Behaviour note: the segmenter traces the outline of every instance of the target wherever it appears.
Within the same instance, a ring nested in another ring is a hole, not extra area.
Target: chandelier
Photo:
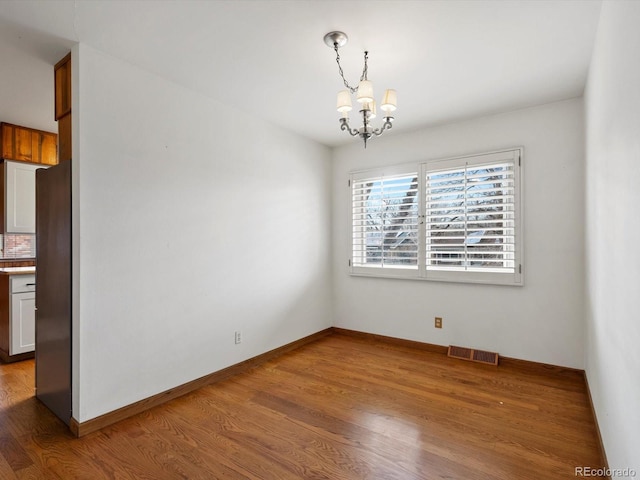
[[[327,33],[324,37],[325,44],[335,50],[339,73],[347,89],[339,92],[337,96],[337,111],[341,113],[340,124],[341,130],[347,132],[352,136],[358,136],[363,139],[365,149],[370,138],[380,136],[386,130],[392,128],[393,116],[397,103],[397,95],[394,89],[386,89],[379,109],[383,110],[383,122],[381,128],[374,128],[370,121],[376,118],[376,103],[374,99],[372,82],[367,79],[368,69],[368,52],[364,51],[364,67],[357,87],[351,87],[345,78],[340,61],[339,48],[347,44],[348,38],[345,33],[337,31]],[[349,124],[349,113],[352,109],[351,95],[356,93],[356,100],[360,107],[359,112],[362,118],[362,126],[358,128],[351,128]]]

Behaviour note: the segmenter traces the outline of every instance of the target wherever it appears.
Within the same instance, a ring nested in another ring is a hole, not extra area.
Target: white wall
[[[53,65],[28,49],[16,45],[0,37],[0,63],[3,67],[0,77],[0,121],[29,127],[52,132],[57,132],[57,124],[54,119],[54,76]]]
[[[79,244],[75,244],[78,322],[74,340],[80,347],[73,365],[77,379],[74,417],[81,422],[257,355],[331,326],[330,277],[330,150],[198,94],[81,44],[77,53],[77,149],[74,156],[77,177],[74,194]],[[234,345],[235,330],[243,331],[243,344]]]
[[[605,2],[602,7],[599,29],[586,91],[587,159],[586,194],[587,248],[586,371],[610,468],[634,468],[640,476],[640,375],[640,251],[638,244],[640,237],[640,106],[640,64],[637,59],[640,48],[640,2]]]
[[[335,326],[441,345],[453,344],[497,351],[502,355],[540,362],[579,368],[583,368],[583,242],[583,178],[584,160],[583,107],[581,98],[528,109],[402,134],[391,131],[387,135],[374,140],[365,151],[358,141],[336,149],[334,153],[334,236],[334,270]],[[350,190],[347,186],[348,172],[356,169],[477,153],[517,146],[524,146],[524,287],[491,286],[348,276],[348,262],[350,245]],[[435,316],[443,317],[444,328],[438,331],[433,325]]]

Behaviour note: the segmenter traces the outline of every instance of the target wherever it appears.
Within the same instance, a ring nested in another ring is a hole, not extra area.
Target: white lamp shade
[[[381,106],[381,109],[386,112],[392,112],[396,110],[397,106],[397,95],[396,90],[392,89],[387,89],[384,94]]]
[[[364,81],[360,81],[357,91],[357,101],[360,103],[368,103],[373,102],[374,98],[373,97],[373,87],[372,82],[366,80],[362,80]]]
[[[342,113],[352,111],[352,105],[350,92],[346,90],[338,92],[337,99],[337,111]]]

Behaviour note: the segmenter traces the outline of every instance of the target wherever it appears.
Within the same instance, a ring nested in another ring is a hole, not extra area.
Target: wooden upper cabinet
[[[55,77],[55,121],[72,112],[71,111],[71,55],[70,53],[54,66]]]
[[[55,81],[55,120],[58,121],[58,139],[59,143],[58,158],[60,162],[71,159],[72,151],[71,117],[72,107],[71,82],[71,53],[70,53],[54,66]]]
[[[9,124],[3,123],[2,126],[2,150],[3,158],[22,161],[32,161],[32,134],[30,129],[24,128]]]
[[[12,160],[51,165],[55,165],[58,163],[57,156],[57,134],[38,130],[6,123],[0,123],[0,136],[2,140],[2,158],[6,160]]]
[[[32,133],[32,151],[36,153],[37,163],[49,165],[55,165],[58,163],[57,154],[57,135],[53,133],[34,131]]]

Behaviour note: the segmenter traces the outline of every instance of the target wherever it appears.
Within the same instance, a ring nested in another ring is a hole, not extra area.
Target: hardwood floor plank
[[[439,353],[402,342],[385,342],[383,338],[337,334],[327,336],[219,383],[209,385],[78,439],[33,396],[33,361],[0,366],[0,479],[8,479],[233,479],[252,480],[275,479],[375,479],[556,480],[574,478],[575,466],[602,467],[603,463],[583,376],[576,370],[531,365],[516,361],[495,367],[459,361]]]
[[[12,467],[0,453],[0,479],[7,480],[16,480],[16,473]]]
[[[39,480],[44,479],[57,478],[57,477],[43,470],[39,467],[35,465],[30,465],[32,466],[20,470],[15,473],[17,480]]]
[[[0,434],[0,454],[14,471],[20,470],[31,466],[33,463],[31,459],[14,437],[5,432]]]

